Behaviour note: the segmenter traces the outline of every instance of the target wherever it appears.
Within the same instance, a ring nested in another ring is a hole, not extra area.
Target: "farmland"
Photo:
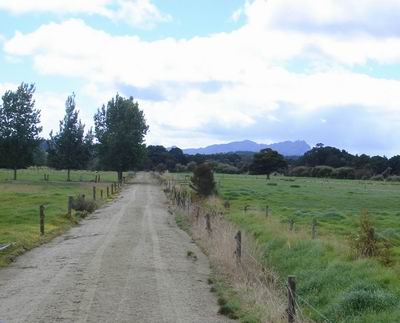
[[[0,267],[10,261],[13,257],[58,235],[72,226],[75,223],[66,217],[68,196],[75,196],[79,194],[84,194],[91,199],[95,175],[100,175],[102,182],[96,184],[99,201],[100,195],[100,190],[103,189],[105,198],[106,186],[117,180],[116,173],[109,172],[71,171],[71,182],[66,182],[66,172],[46,169],[40,169],[19,170],[18,175],[18,181],[12,181],[13,171],[0,170],[0,244],[14,243],[11,247],[5,251],[0,252]],[[45,205],[45,237],[39,237],[39,205]],[[44,181],[43,173],[49,175],[49,181]]]
[[[283,284],[287,275],[296,275],[298,282],[298,295],[303,314],[317,321],[344,322],[400,322],[400,311],[398,306],[400,298],[400,285],[398,278],[400,271],[400,229],[398,223],[400,212],[399,198],[400,188],[398,184],[385,182],[279,177],[272,177],[267,181],[263,176],[233,175],[218,174],[216,178],[218,190],[222,199],[230,201],[230,210],[226,212],[225,217],[253,236],[259,244],[262,251],[261,263],[278,274]],[[373,225],[377,239],[391,243],[390,264],[385,263],[378,257],[363,258],[355,256],[349,237],[359,232],[360,214],[367,210]],[[311,239],[311,224],[314,219],[318,221],[316,239]],[[291,219],[294,223],[293,230],[288,230]],[[269,217],[266,216],[266,205],[269,209]]]

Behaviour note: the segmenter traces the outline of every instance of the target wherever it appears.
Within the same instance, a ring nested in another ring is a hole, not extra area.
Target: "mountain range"
[[[237,141],[224,144],[216,144],[201,148],[193,148],[183,149],[183,153],[191,155],[200,154],[213,154],[235,152],[258,152],[263,149],[270,148],[277,151],[281,154],[285,156],[302,156],[306,152],[311,149],[310,145],[303,140],[291,141],[287,141],[270,144],[262,144],[249,140],[242,141]]]

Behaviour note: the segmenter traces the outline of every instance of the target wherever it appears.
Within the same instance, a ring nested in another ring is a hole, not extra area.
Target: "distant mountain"
[[[200,154],[212,154],[234,152],[258,152],[263,149],[270,148],[277,151],[281,154],[285,156],[300,156],[311,149],[311,148],[306,142],[301,140],[295,141],[287,141],[271,144],[269,145],[265,144],[261,144],[248,140],[243,140],[245,141],[240,141],[223,144],[216,144],[201,148],[195,148],[183,149],[183,153],[191,155]]]

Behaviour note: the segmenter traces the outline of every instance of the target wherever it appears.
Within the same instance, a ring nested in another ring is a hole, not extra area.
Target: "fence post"
[[[98,183],[102,182],[101,181],[101,178],[99,174],[98,176]]]
[[[101,199],[103,199],[103,189],[101,189],[100,192]]]
[[[296,277],[294,276],[288,276],[288,307],[287,311],[288,315],[288,323],[293,323],[295,322],[296,312],[295,306],[296,300]]]
[[[294,225],[294,219],[290,219],[289,222],[289,230],[292,231],[293,231]]]
[[[317,220],[315,219],[313,219],[312,224],[312,239],[315,239],[317,234]]]
[[[236,247],[235,254],[237,262],[238,263],[242,262],[241,261],[241,254],[242,254],[241,250],[242,240],[241,235],[241,231],[238,231],[235,237],[236,243]]]
[[[72,214],[72,210],[73,198],[74,197],[70,196],[68,198],[68,215],[70,218]]]
[[[211,225],[211,218],[209,213],[207,213],[206,216],[206,227],[208,234],[211,234],[212,230]]]
[[[96,186],[93,186],[93,200],[96,200]]]
[[[41,236],[43,236],[45,232],[44,231],[44,227],[45,215],[44,211],[45,209],[44,205],[41,205],[40,208],[40,232]]]
[[[107,198],[109,198],[109,192],[110,194],[109,187],[109,186],[107,186]]]

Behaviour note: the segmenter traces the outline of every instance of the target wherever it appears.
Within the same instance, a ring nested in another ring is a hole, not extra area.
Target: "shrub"
[[[84,195],[77,195],[73,200],[72,204],[72,208],[77,211],[92,213],[96,208],[97,206],[94,200],[86,200]]]
[[[214,193],[215,191],[215,185],[214,176],[211,167],[206,163],[201,164],[194,169],[193,175],[191,178],[191,188],[196,191],[198,195],[206,197]]]
[[[159,164],[155,167],[155,171],[159,173],[163,173],[167,170],[167,166],[165,164],[161,163]]]
[[[372,177],[369,179],[376,181],[384,181],[384,177],[381,175],[376,175]]]
[[[311,167],[303,166],[297,166],[299,167],[295,167],[289,172],[290,176],[304,177],[308,177],[311,176],[312,172],[312,168]]]
[[[393,176],[389,176],[387,179],[387,181],[392,182],[400,182],[400,176],[396,175],[391,175]]]
[[[355,179],[355,169],[351,167],[340,167],[333,170],[332,177],[339,179]]]
[[[334,172],[334,168],[333,168],[329,166],[317,166],[312,169],[311,173],[313,177],[323,177],[321,178],[331,177],[333,172]]]
[[[179,163],[175,165],[175,168],[176,172],[185,172],[187,171],[187,167],[186,166]]]
[[[193,161],[192,161],[188,163],[187,166],[187,170],[191,172],[193,172],[197,165],[197,163]]]
[[[372,175],[373,175],[371,170],[363,168],[364,169],[356,169],[355,172],[355,179],[360,179],[365,180],[370,179]]]
[[[222,163],[218,163],[214,168],[214,169],[217,173],[234,174],[238,174],[240,173],[240,169],[234,166],[228,164]]]

